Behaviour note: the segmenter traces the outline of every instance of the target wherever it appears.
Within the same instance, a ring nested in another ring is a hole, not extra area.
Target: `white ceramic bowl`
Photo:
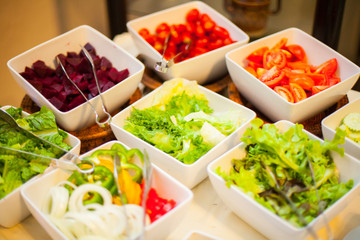
[[[306,228],[299,228],[295,227],[287,221],[276,215],[253,199],[238,188],[232,185],[229,189],[223,178],[213,171],[219,166],[223,170],[228,171],[232,166],[231,161],[234,157],[238,159],[245,155],[245,144],[241,143],[212,162],[207,168],[210,180],[216,192],[226,205],[237,215],[269,239],[307,239],[311,236]],[[360,162],[351,156],[347,154],[343,157],[336,153],[332,152],[331,154],[338,169],[340,174],[340,182],[346,182],[351,179],[355,181],[352,189],[334,204],[324,211],[328,222],[336,216],[352,201],[356,198],[359,193],[360,187]],[[324,227],[324,221],[323,217],[317,217],[309,224],[316,231]],[[294,123],[284,120],[274,123],[281,132],[285,132]],[[304,130],[308,135],[310,139],[322,140],[314,135]]]
[[[299,122],[307,119],[328,108],[339,100],[351,89],[358,79],[360,72],[360,68],[343,56],[308,34],[296,28],[289,28],[245,45],[226,54],[226,64],[231,77],[240,93],[259,109],[259,110],[273,121],[286,120],[294,122]],[[341,82],[317,94],[297,103],[290,103],[283,98],[273,90],[260,81],[244,69],[246,62],[245,58],[252,52],[261,47],[265,46],[272,47],[283,37],[288,38],[288,44],[300,44],[307,54],[308,62],[312,65],[319,65],[332,58],[336,58],[338,62],[338,68],[335,74],[341,78]]]
[[[38,60],[43,60],[47,66],[55,68],[55,57],[61,53],[65,54],[69,51],[73,51],[79,53],[81,49],[80,44],[84,45],[89,42],[95,48],[97,55],[106,57],[113,65],[119,71],[126,68],[129,70],[129,77],[102,93],[106,108],[111,113],[125,103],[135,91],[142,78],[144,68],[143,64],[101,33],[89,26],[83,25],[43,43],[9,60],[7,64],[13,77],[16,81],[26,92],[37,105],[42,106],[44,105],[53,111],[59,125],[64,129],[68,131],[73,131],[82,129],[95,123],[95,115],[91,107],[86,102],[67,112],[60,111],[26,80],[19,74],[24,71],[26,66],[31,67],[32,63]],[[105,116],[102,111],[100,97],[98,96],[90,100],[100,114],[100,117]]]
[[[133,107],[139,109],[143,109],[151,106],[154,98],[163,85],[120,112],[114,116],[111,126],[116,138],[122,141],[129,146],[147,150],[154,163],[191,189],[207,177],[206,166],[214,159],[240,142],[240,138],[251,120],[255,118],[256,114],[255,112],[218,94],[198,84],[201,93],[205,95],[209,102],[209,106],[216,112],[225,112],[229,110],[236,110],[241,112],[243,121],[243,124],[232,133],[192,164],[185,164],[170,155],[148,143],[129,132],[124,129],[125,121],[130,115]]]
[[[193,197],[193,193],[183,185],[153,164],[152,163],[153,173],[151,187],[155,188],[160,197],[168,199],[172,199],[176,201],[176,206],[171,210],[153,223],[146,227],[145,234],[146,239],[165,239],[178,225],[186,213]],[[41,205],[46,196],[47,193],[50,188],[71,175],[71,173],[58,169],[53,171],[40,179],[35,180],[22,189],[21,193],[30,211],[36,219],[53,239],[67,239],[63,233],[52,223],[49,220],[43,212],[41,212]],[[109,149],[115,142],[122,143],[117,141],[110,141],[80,156],[80,157],[84,157],[99,149]]]
[[[0,226],[8,228],[12,227],[17,224],[30,215],[30,213],[20,193],[21,189],[25,187],[28,184],[37,179],[41,178],[48,172],[52,170],[50,166],[43,174],[37,175],[32,178],[21,186],[13,191],[2,199],[0,201]],[[71,153],[78,154],[80,153],[80,147],[81,143],[78,138],[68,133],[68,137],[64,141],[71,146],[72,146]],[[12,106],[5,106],[1,109],[6,109]],[[30,115],[23,111],[23,116]]]
[[[173,65],[166,73],[159,73],[160,77],[165,80],[171,79],[175,77],[182,77],[191,80],[195,80],[202,84],[218,78],[226,74],[225,54],[231,50],[248,43],[250,37],[229,20],[218,12],[203,2],[199,1],[190,1],[190,2],[183,4],[145,16],[132,20],[127,23],[127,28],[133,39],[136,46],[150,68],[153,68],[154,65],[161,60],[161,55],[137,33],[142,28],[147,28],[153,34],[157,25],[163,22],[167,22],[169,25],[174,24],[185,23],[185,17],[187,12],[193,8],[197,8],[202,13],[206,13],[220,26],[226,28],[229,32],[232,39],[237,42],[231,44],[190,59]]]
[[[348,114],[354,112],[360,112],[360,98],[350,103],[349,103],[328,116],[322,120],[321,124],[322,132],[324,139],[327,139],[332,140],[335,134],[337,128],[340,124],[343,118]],[[359,159],[360,161],[360,144],[358,144],[352,140],[346,137],[345,139],[345,143],[343,146],[345,150],[345,152]]]

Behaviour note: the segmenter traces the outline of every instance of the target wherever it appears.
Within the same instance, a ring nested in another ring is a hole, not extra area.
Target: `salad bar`
[[[175,239],[183,240],[206,239],[342,239],[352,230],[360,226],[358,203],[360,199],[360,140],[359,94],[350,90],[359,78],[360,68],[335,51],[299,29],[290,28],[249,43],[249,37],[233,23],[203,2],[194,1],[129,21],[127,39],[139,54],[133,54],[128,45],[110,40],[88,25],[80,26],[9,60],[8,66],[14,78],[27,93],[18,109],[8,105],[0,109],[0,236],[4,235],[5,239]]]

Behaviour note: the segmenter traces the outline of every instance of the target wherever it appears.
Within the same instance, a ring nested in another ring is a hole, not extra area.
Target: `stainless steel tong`
[[[57,62],[61,67],[66,77],[75,87],[83,97],[90,106],[94,112],[95,114],[95,118],[96,122],[100,127],[104,127],[109,125],[112,119],[111,115],[108,113],[105,107],[103,98],[101,92],[97,77],[94,63],[92,58],[88,51],[81,45],[80,45],[84,54],[88,60],[91,66],[91,67],[97,87],[99,94],[102,106],[102,109],[106,116],[105,120],[101,121],[98,113],[93,105],[81,90],[72,79],[71,79],[67,73],[65,68],[58,57],[56,57]]]
[[[170,67],[174,64],[174,59],[176,58],[188,50],[191,44],[191,41],[186,45],[184,51],[180,52],[174,56],[174,57],[169,60],[166,60],[164,57],[165,53],[169,43],[170,37],[171,39],[171,34],[169,33],[166,39],[165,38],[163,53],[161,59],[161,61],[155,63],[154,68],[157,71],[162,73],[166,73]]]
[[[28,152],[22,150],[10,148],[8,147],[0,146],[0,150],[6,152],[10,154],[16,153],[25,154],[40,158],[45,158],[51,160],[50,165],[51,166],[59,168],[66,170],[74,170],[87,174],[93,172],[94,168],[94,164],[92,161],[81,159],[77,155],[70,152],[46,140],[41,138],[29,131],[19,126],[14,118],[4,110],[0,108],[0,118],[9,124],[10,128],[24,135],[29,138],[48,146],[50,146],[62,152],[62,156],[58,159],[40,155],[34,153]],[[90,165],[84,169],[78,167],[78,164],[85,164]]]

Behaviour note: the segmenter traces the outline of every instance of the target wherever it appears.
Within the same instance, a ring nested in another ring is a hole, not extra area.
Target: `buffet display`
[[[343,212],[348,203],[353,203],[359,195],[360,181],[360,99],[349,103],[321,119],[322,139],[306,130],[301,123],[330,108],[347,94],[359,78],[360,68],[344,57],[300,29],[290,28],[249,43],[249,36],[229,20],[203,2],[193,1],[127,22],[128,31],[141,56],[140,60],[91,27],[83,25],[35,47],[8,61],[9,70],[19,85],[41,110],[31,114],[10,106],[2,108],[24,129],[71,152],[76,157],[69,159],[52,149],[46,149],[19,132],[0,114],[0,225],[7,228],[15,226],[31,213],[51,238],[58,239],[158,239],[167,239],[190,213],[194,195],[193,190],[208,177],[221,203],[262,235],[270,239],[297,239],[318,238],[320,231],[331,232],[330,221]],[[94,115],[95,110],[103,119],[107,110],[112,115],[108,126],[117,140],[108,141],[80,155],[81,140],[68,133],[84,130],[98,122]],[[228,98],[221,90],[216,92],[204,86],[228,74],[235,89],[261,113]],[[141,83],[146,74],[145,69],[153,69],[162,82],[146,93]],[[183,239],[219,239],[205,232],[194,230]],[[66,160],[77,168],[70,170],[59,164],[51,165],[44,157]],[[13,153],[7,148],[34,153],[25,157],[25,153]],[[85,59],[86,52],[90,52],[91,59]],[[130,101],[134,94],[140,96]]]

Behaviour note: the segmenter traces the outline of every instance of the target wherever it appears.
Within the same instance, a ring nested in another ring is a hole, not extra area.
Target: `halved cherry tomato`
[[[262,65],[263,60],[263,56],[265,52],[269,50],[269,48],[267,47],[262,47],[254,51],[246,57],[247,60],[252,61],[258,63]]]
[[[322,86],[313,86],[312,89],[312,93],[313,95],[318,93],[330,87],[328,85],[324,85]]]
[[[273,51],[267,51],[264,53],[263,60],[263,64],[264,68],[269,69],[273,67],[274,66],[276,66],[281,69],[282,68],[284,68],[287,62],[285,54],[281,51],[279,50],[275,50]]]
[[[211,32],[214,28],[216,24],[211,20],[210,20],[203,22],[203,27],[206,32]]]
[[[291,103],[294,103],[294,99],[292,94],[291,93],[287,88],[280,86],[275,86],[274,89],[275,92],[277,93],[286,100]]]
[[[189,22],[193,22],[197,21],[200,15],[200,13],[198,9],[194,8],[195,9],[191,9],[186,15],[186,21]]]
[[[325,62],[316,68],[315,73],[322,73],[327,75],[330,76],[334,74],[337,68],[338,63],[337,62],[336,57]]]
[[[311,90],[314,85],[314,81],[313,79],[309,77],[304,74],[303,74],[296,75],[292,76],[294,77],[289,78],[289,83],[295,83],[302,87],[302,88],[306,90],[311,91]]]
[[[281,38],[283,39],[279,39],[281,40],[275,44],[270,50],[274,50],[279,49],[285,48],[284,47],[287,43],[287,38]]]
[[[229,30],[227,30],[224,28],[217,25],[213,28],[213,32],[219,37],[223,39],[228,38],[230,35],[228,31]]]
[[[289,82],[290,89],[290,93],[291,92],[294,98],[294,102],[296,103],[303,100],[307,98],[307,95],[305,91],[299,84]]]
[[[200,22],[204,23],[203,24],[208,21],[212,21],[212,20],[209,16],[208,14],[204,13],[202,14],[200,14]]]
[[[305,59],[306,55],[306,54],[303,48],[299,45],[295,44],[291,44],[286,46],[289,51],[299,60],[301,61]]]
[[[162,32],[167,32],[167,34],[170,30],[170,26],[166,23],[164,22],[162,23],[161,23],[156,27],[155,32],[158,34]]]
[[[261,81],[271,88],[275,86],[284,78],[285,74],[283,71],[276,66],[274,66],[259,77],[260,82]]]
[[[150,33],[148,29],[147,28],[143,28],[138,31],[138,32],[140,36],[144,37],[150,35]]]

